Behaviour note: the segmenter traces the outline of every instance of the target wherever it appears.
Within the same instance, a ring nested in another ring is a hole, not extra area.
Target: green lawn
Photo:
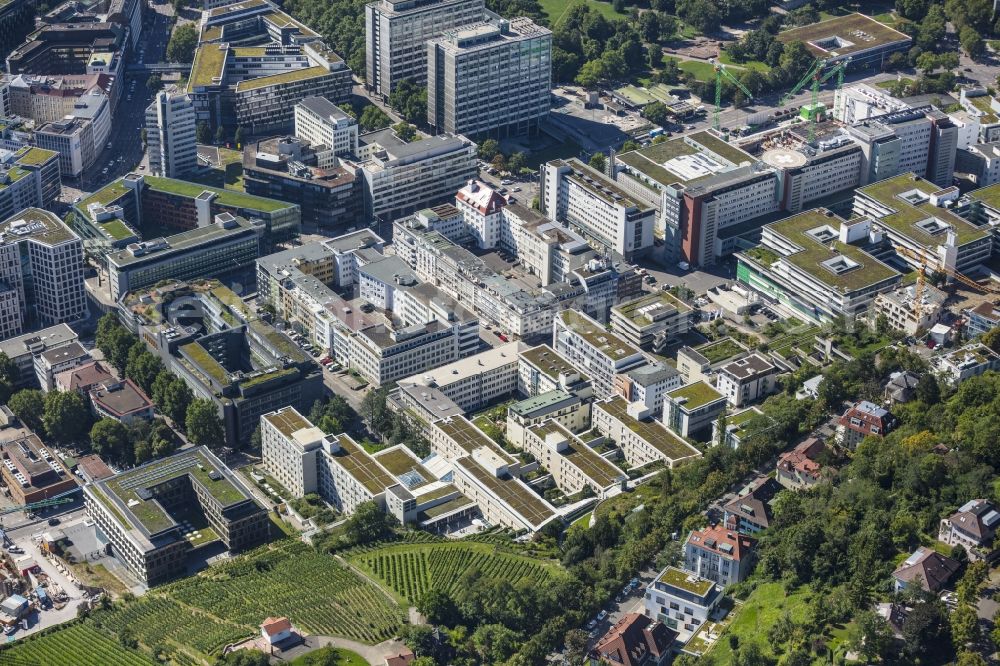
[[[589,529],[589,522],[593,512],[587,512],[575,520],[570,525],[566,531],[585,530]]]
[[[732,59],[726,51],[722,51],[719,61],[728,66],[750,69],[763,73],[767,73],[771,70],[770,66],[763,62],[754,60],[743,62],[737,62]]]
[[[599,12],[609,19],[618,19],[626,17],[627,14],[616,12],[610,2],[604,2],[600,0],[540,0],[540,4],[542,9],[549,18],[549,25],[555,27],[572,6],[576,4],[587,4],[593,9]]]
[[[714,80],[715,75],[713,66],[709,62],[691,60],[681,61],[676,58],[669,58],[677,62],[679,69],[692,75],[698,80],[707,82]]]
[[[726,633],[733,633],[739,637],[739,643],[756,642],[766,655],[776,656],[766,638],[768,630],[774,625],[784,612],[789,612],[793,620],[800,622],[805,619],[808,601],[812,593],[808,587],[801,587],[788,596],[780,583],[766,583],[758,586],[738,611]],[[716,663],[735,663],[733,653],[724,634],[709,651]]]

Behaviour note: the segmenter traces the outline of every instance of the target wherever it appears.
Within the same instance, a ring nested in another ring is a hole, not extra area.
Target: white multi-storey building
[[[565,310],[558,313],[553,320],[553,337],[555,351],[562,356],[574,366],[587,374],[593,382],[596,395],[609,395],[613,392],[615,375],[646,364],[648,360],[640,351],[616,335],[607,331],[597,322],[584,314],[574,310]]]
[[[667,567],[647,588],[644,596],[645,614],[649,618],[661,621],[673,630],[678,632],[677,640],[684,644],[714,612],[716,607],[723,597],[722,588],[712,581],[700,577],[696,574],[673,567]]]
[[[476,145],[462,136],[443,134],[409,143],[385,146],[379,145],[380,150],[374,150],[362,166],[366,189],[365,196],[368,210],[373,217],[391,220],[452,197],[454,193],[477,175]]]
[[[553,160],[542,167],[540,198],[541,211],[556,221],[567,222],[600,251],[614,251],[628,259],[646,252],[653,247],[653,233],[656,220],[656,209],[623,189],[611,179],[574,158],[569,160]]]
[[[693,325],[692,316],[693,309],[687,303],[666,292],[660,291],[652,294],[647,294],[635,299],[621,303],[611,308],[610,322],[613,331],[635,346],[645,350],[656,351],[662,350],[666,344],[679,338],[687,333]]]
[[[712,525],[700,530],[692,530],[684,545],[684,568],[723,587],[742,582],[751,572],[756,539],[721,525]]]
[[[746,357],[733,361],[719,369],[716,387],[727,399],[731,406],[739,408],[768,395],[775,389],[778,370],[776,366],[759,354],[754,353]]]
[[[173,178],[180,178],[195,170],[197,166],[196,129],[196,114],[190,98],[185,94],[163,91],[159,91],[146,111],[146,119],[147,142],[149,150],[149,167],[152,174]]]
[[[265,414],[261,417],[261,454],[264,467],[279,483],[297,498],[317,491],[318,458],[321,454],[322,439],[326,436],[320,429],[314,426],[293,407],[285,407],[278,411]]]
[[[357,122],[339,107],[325,97],[313,96],[304,99],[294,106],[294,132],[297,137],[309,142],[312,146],[324,146],[336,156],[357,155],[359,146],[359,131]]]
[[[509,20],[489,13],[485,21],[458,27],[427,43],[427,121],[436,130],[473,136],[529,133],[537,130],[539,122],[550,112],[552,32],[523,17]]]
[[[84,263],[83,244],[79,236],[67,226],[53,213],[35,208],[28,208],[0,223],[0,340],[21,334],[26,323],[41,326],[80,321],[88,316],[87,298],[84,283]]]
[[[663,462],[668,467],[672,468],[701,456],[700,451],[667,429],[659,422],[649,418],[651,411],[640,403],[629,404],[620,396],[594,403],[592,410],[592,424],[595,429],[612,440],[618,445],[630,467],[637,468],[655,462]]]
[[[366,86],[385,100],[400,80],[408,79],[419,85],[425,83],[427,75],[427,42],[456,27],[482,21],[486,13],[484,0],[376,0],[365,7],[366,49]]]
[[[556,420],[549,420],[543,423],[526,428],[522,442],[524,450],[531,454],[551,474],[556,485],[567,495],[572,495],[588,487],[599,497],[604,498],[624,488],[627,477],[620,469],[592,449]]]
[[[488,185],[478,180],[472,180],[457,192],[456,199],[456,206],[463,216],[466,226],[476,240],[479,247],[484,249],[497,247],[501,240],[501,228],[504,208],[507,204],[506,200]]]

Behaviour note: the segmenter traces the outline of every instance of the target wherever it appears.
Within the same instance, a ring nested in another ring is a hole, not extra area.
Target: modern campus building
[[[193,105],[187,95],[173,92],[159,91],[146,111],[146,138],[148,149],[150,172],[155,175],[173,178],[181,178],[197,169],[196,129],[196,118]]]
[[[270,522],[265,511],[237,477],[207,448],[198,446],[85,485],[84,498],[88,513],[97,525],[98,537],[110,545],[115,556],[132,574],[148,585],[163,583],[187,570],[187,554],[193,549],[220,539],[229,551],[238,552],[267,541],[270,530]]]
[[[77,482],[59,457],[53,454],[35,434],[27,432],[22,436],[0,443],[0,476],[10,493],[10,499],[17,505],[22,506],[58,496],[76,488]]]
[[[599,498],[607,497],[623,490],[628,477],[615,465],[592,449],[565,426],[553,419],[524,429],[523,449],[534,457],[551,475],[557,487],[567,495],[573,495],[588,487]]]
[[[612,179],[584,164],[576,158],[566,160],[553,160],[543,165],[539,197],[541,212],[554,220],[567,223],[581,234],[599,251],[606,254],[614,252],[628,259],[643,254],[652,248],[656,218],[655,207],[624,190]]]
[[[489,13],[485,21],[456,27],[427,42],[427,120],[435,130],[472,136],[498,136],[536,132],[539,122],[549,113],[552,82],[552,32],[526,18],[505,19]]]
[[[612,306],[610,322],[612,331],[626,340],[630,344],[643,350],[661,352],[666,346],[689,332],[693,324],[693,308],[678,298],[665,291],[653,293]]]
[[[720,445],[735,449],[741,446],[745,437],[751,434],[747,429],[752,420],[759,416],[763,416],[763,412],[758,407],[750,407],[725,416],[725,419],[721,416],[713,422],[712,427],[711,445]],[[763,423],[770,423],[770,419],[764,418]],[[719,430],[724,427],[725,433]]]
[[[24,147],[14,151],[0,150],[0,219],[5,219],[28,207],[49,208],[58,198],[61,191],[60,164],[59,154],[53,151],[34,147]]]
[[[725,396],[732,407],[740,408],[765,397],[774,391],[776,387],[776,381],[779,370],[774,364],[758,353],[747,356],[733,361],[719,368],[716,389]]]
[[[365,157],[361,167],[365,185],[366,212],[373,217],[389,221],[452,198],[458,190],[477,175],[476,145],[465,137],[458,135],[444,134],[407,143],[402,142],[387,130],[371,135],[362,135],[361,140]]]
[[[302,223],[314,226],[326,232],[339,232],[364,223],[363,180],[359,171],[353,164],[339,160],[323,145],[311,145],[303,139],[294,137],[276,137],[248,143],[243,148],[244,190],[250,194],[285,201],[294,201],[301,207]]]
[[[654,462],[663,462],[667,467],[672,468],[701,456],[700,451],[663,426],[660,422],[649,418],[650,410],[640,404],[630,404],[620,397],[614,397],[592,404],[592,424],[595,429],[616,443],[631,468],[638,468]]]
[[[613,389],[615,375],[646,364],[648,360],[637,348],[633,347],[616,335],[607,331],[599,323],[582,313],[574,310],[563,310],[557,314],[553,320],[553,333],[554,349],[573,366],[586,373],[593,382],[596,395],[610,395]]]
[[[687,438],[711,430],[712,424],[726,408],[727,398],[706,382],[697,381],[664,394],[663,421],[666,426],[681,436]]]
[[[294,111],[294,136],[314,146],[324,146],[336,156],[357,155],[359,147],[359,131],[357,121],[335,104],[324,97],[312,96],[305,98],[296,105]]]
[[[38,382],[34,367],[36,357],[46,351],[56,349],[77,343],[79,337],[77,333],[66,324],[59,324],[55,326],[14,337],[6,338],[0,337],[0,352],[6,354],[14,364],[17,369],[17,375],[14,382],[14,389],[27,388],[38,388]]]
[[[779,302],[812,321],[823,321],[841,317],[852,320],[862,315],[869,309],[877,294],[894,289],[900,282],[902,274],[862,248],[869,240],[873,223],[864,217],[846,221],[825,209],[814,209],[764,226],[761,245],[738,254],[737,279],[772,300]]]
[[[346,102],[350,95],[351,72],[344,61],[321,41],[319,35],[265,0],[250,0],[218,7],[204,12],[201,21],[200,44],[195,55],[187,90],[192,99],[198,121],[207,123],[212,127],[244,127],[252,135],[291,130],[295,105],[306,97],[319,96],[338,102]]]
[[[88,255],[102,257],[113,250],[122,249],[144,237],[158,238],[165,233],[178,233],[212,225],[220,214],[241,217],[262,227],[262,250],[266,251],[278,243],[293,238],[300,231],[301,211],[298,205],[252,195],[233,190],[211,187],[188,181],[131,173],[74,204],[74,228],[84,237]]]
[[[874,67],[880,70],[883,63],[893,52],[907,52],[912,42],[912,38],[868,16],[858,13],[850,13],[806,26],[794,28],[780,32],[777,38],[785,44],[801,41],[812,54],[833,64],[850,57],[852,68]]]
[[[110,295],[116,301],[130,291],[145,289],[165,279],[188,280],[198,278],[214,278],[253,265],[259,255],[263,227],[222,212],[209,226],[202,226],[167,237],[131,243],[124,249],[113,251],[107,255],[107,264]]]
[[[476,508],[453,484],[435,477],[405,446],[398,445],[370,454],[346,434],[326,435],[291,406],[261,416],[262,455],[265,468],[296,497],[315,492],[346,514],[353,513],[361,503],[372,501],[403,524],[416,523],[420,528],[434,531],[445,530],[455,521],[467,517]]]
[[[366,47],[366,84],[369,90],[387,100],[394,87],[404,78],[420,86],[427,81],[427,42],[457,27],[482,21],[486,14],[484,0],[376,0],[365,7]]]
[[[712,266],[719,258],[736,250],[736,236],[756,218],[778,211],[781,205],[780,184],[776,171],[739,148],[727,143],[711,132],[703,131],[669,140],[665,142],[615,156],[612,167],[618,186],[637,199],[651,203],[659,212],[656,235],[664,238],[667,259],[685,262],[693,266]]]
[[[30,206],[0,222],[0,340],[20,335],[26,326],[54,326],[62,323],[77,322],[87,317],[89,312],[84,281],[84,264],[83,243],[78,235],[53,213]]]
[[[518,373],[518,392],[529,397],[557,390],[571,391],[575,393],[581,393],[585,387],[590,385],[589,377],[580,373],[579,369],[572,363],[556,352],[549,345],[543,344],[523,351],[519,354]]]
[[[158,355],[167,367],[187,383],[196,397],[212,400],[222,418],[227,446],[238,447],[249,441],[263,414],[288,405],[307,411],[322,394],[322,375],[315,362],[283,333],[257,317],[245,302],[228,288],[213,280],[202,280],[188,283],[175,281],[146,290],[130,292],[118,305],[122,321]]]

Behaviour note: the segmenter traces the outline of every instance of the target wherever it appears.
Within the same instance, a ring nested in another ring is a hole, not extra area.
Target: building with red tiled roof
[[[895,591],[899,592],[908,587],[919,582],[920,587],[926,591],[937,594],[943,590],[952,577],[956,574],[960,567],[958,562],[929,548],[921,546],[904,561],[893,573]]]
[[[823,441],[817,438],[809,438],[798,445],[793,449],[780,455],[776,467],[776,478],[779,483],[787,488],[794,489],[808,488],[819,482],[821,478],[821,466],[816,459],[825,449]]]
[[[282,642],[291,636],[293,628],[289,619],[285,617],[268,617],[261,623],[260,627],[261,635],[268,644],[273,645]]]
[[[487,184],[477,180],[471,180],[466,186],[459,190],[456,196],[456,206],[463,214],[470,231],[475,238],[479,247],[484,249],[496,247],[500,243],[502,210],[507,203],[505,198]]]
[[[407,666],[415,660],[415,654],[408,648],[404,648],[395,654],[385,658],[385,666]]]
[[[726,526],[716,524],[690,533],[684,545],[684,568],[722,586],[726,586],[740,582],[751,572],[757,540]]]
[[[590,651],[590,665],[595,666],[608,664],[619,666],[664,666],[669,660],[670,648],[677,636],[677,632],[671,630],[661,622],[652,620],[644,615],[637,613],[626,613]]]
[[[853,451],[861,441],[869,436],[882,437],[895,427],[896,419],[889,411],[868,401],[860,401],[845,412],[838,422],[837,429],[837,443]]]

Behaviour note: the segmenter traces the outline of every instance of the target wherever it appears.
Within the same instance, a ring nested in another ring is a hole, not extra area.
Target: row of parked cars
[[[622,589],[615,599],[616,604],[620,604],[632,594],[637,591],[642,592],[640,580],[636,577],[631,579],[629,583]],[[589,636],[592,640],[600,634],[599,625],[608,617],[608,611],[602,609],[595,617],[589,621],[586,627],[589,632]]]

